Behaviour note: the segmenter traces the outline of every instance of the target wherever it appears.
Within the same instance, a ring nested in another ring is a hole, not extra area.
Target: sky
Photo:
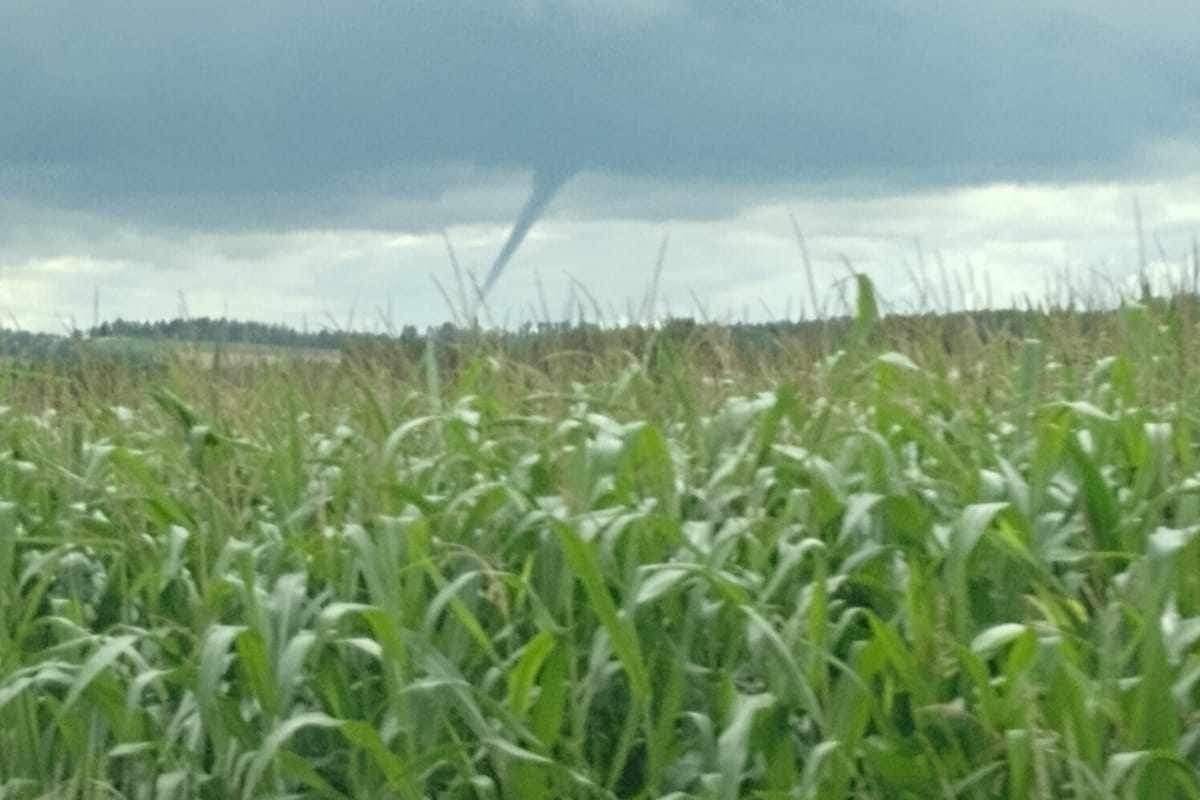
[[[1055,293],[1067,274],[1079,286],[1125,285],[1144,259],[1160,272],[1184,268],[1200,226],[1200,19],[1189,0],[1011,2],[706,0],[264,0],[253,5],[229,0],[3,0],[0,11],[0,123],[0,323],[55,331],[101,319],[220,314],[300,325],[368,326],[440,323],[452,314],[438,283],[457,299],[448,250],[489,289],[488,308],[497,324],[596,311],[614,320],[635,314],[662,253],[661,314],[759,319],[834,309],[849,270],[868,272],[895,309],[916,303],[1001,304]],[[802,232],[816,271],[816,303],[803,275],[795,230]]]

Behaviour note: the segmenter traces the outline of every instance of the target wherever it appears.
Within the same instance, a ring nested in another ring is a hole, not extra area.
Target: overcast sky
[[[915,299],[919,240],[929,273],[941,259],[974,303],[1045,293],[1064,270],[1094,281],[1123,280],[1138,264],[1133,205],[1141,203],[1150,259],[1182,264],[1200,227],[1200,26],[1193,0],[1048,0],[1033,5],[1006,2],[709,0],[285,0],[4,0],[0,16],[0,316],[29,329],[60,329],[67,320],[90,325],[97,291],[101,317],[157,318],[187,311],[319,325],[330,322],[432,324],[449,315],[432,276],[453,288],[443,230],[466,267],[484,277],[535,186],[544,188],[545,213],[504,270],[489,300],[498,319],[540,317],[539,279],[554,316],[561,315],[574,278],[613,316],[640,299],[666,233],[662,299],[671,312],[759,317],[811,307],[788,214],[807,236],[823,295],[852,265],[873,275],[897,305]]]

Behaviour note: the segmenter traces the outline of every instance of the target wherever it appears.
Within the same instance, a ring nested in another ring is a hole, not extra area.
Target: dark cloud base
[[[0,190],[47,205],[92,210],[195,228],[346,224],[385,197],[432,209],[447,192],[498,171],[594,172],[676,184],[785,185],[804,184],[902,188],[999,180],[1063,180],[1134,173],[1142,150],[1153,142],[1196,135],[1200,15],[1122,12],[1115,3],[1056,2],[1029,7],[991,1],[956,10],[909,2],[728,3],[705,0],[536,3],[501,0],[318,3],[276,0],[247,6],[227,0],[133,1],[7,3],[0,11],[0,83],[4,108],[22,110],[0,118]]]

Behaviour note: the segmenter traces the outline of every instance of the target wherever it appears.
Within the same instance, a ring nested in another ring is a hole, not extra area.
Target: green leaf
[[[671,458],[666,439],[656,425],[644,424],[627,438],[619,456],[615,476],[618,491],[626,498],[641,494],[655,498],[660,513],[674,514],[677,503],[674,464]]]
[[[970,649],[979,656],[986,659],[1024,634],[1029,629],[1026,625],[1018,623],[1001,623],[987,629],[975,637],[971,643]]]
[[[113,665],[124,654],[132,652],[140,637],[132,634],[115,637],[107,641],[91,655],[83,665],[73,680],[71,687],[58,712],[60,722],[82,695],[101,673]]]
[[[968,562],[979,541],[998,515],[1009,506],[1005,501],[970,505],[964,509],[951,531],[947,561],[947,577],[954,607],[954,623],[960,641],[965,643],[969,638],[973,623],[969,598],[969,583]]]
[[[1120,518],[1117,502],[1110,487],[1103,477],[1099,467],[1091,456],[1087,454],[1074,436],[1067,438],[1067,452],[1081,473],[1083,496],[1083,508],[1098,549],[1111,552],[1119,552],[1122,548],[1120,538]]]
[[[741,696],[735,702],[729,723],[719,737],[717,742],[720,783],[718,797],[724,800],[735,800],[742,796],[741,789],[745,767],[751,756],[749,748],[753,725],[759,714],[776,703],[776,698],[768,693],[749,696]]]
[[[593,544],[584,541],[572,527],[559,523],[555,527],[569,566],[577,579],[583,584],[592,609],[608,634],[615,652],[627,675],[638,710],[643,713],[648,707],[651,691],[650,680],[635,630],[630,620],[620,615],[610,593],[600,569]]]
[[[521,656],[509,672],[507,703],[511,711],[519,717],[523,717],[528,712],[531,690],[535,683],[538,674],[546,660],[554,649],[556,642],[554,635],[547,631],[541,631],[523,647]]]
[[[274,761],[279,750],[296,733],[307,728],[339,728],[343,723],[325,714],[314,712],[310,712],[297,715],[283,722],[269,734],[250,764],[243,786],[243,797],[249,800],[258,797],[258,786],[264,774]]]
[[[257,630],[245,629],[236,637],[236,647],[240,668],[263,708],[271,715],[279,713],[280,697],[274,674],[265,643]]]
[[[856,345],[860,346],[866,343],[875,335],[880,319],[880,315],[873,283],[868,276],[862,273],[855,274],[857,292],[856,309],[853,333],[853,339]]]
[[[1157,775],[1166,781],[1157,785],[1165,789],[1172,785],[1183,790],[1188,798],[1200,798],[1200,782],[1194,769],[1178,755],[1166,750],[1143,750],[1116,753],[1109,757],[1105,773],[1105,785],[1110,794],[1116,795],[1134,776],[1140,775],[1144,776],[1147,770],[1162,768],[1163,772]]]
[[[413,777],[414,766],[389,750],[374,727],[366,722],[355,720],[347,720],[341,723],[339,730],[346,740],[369,755],[378,768],[383,772],[390,788],[397,792],[405,800],[421,800],[423,793]],[[435,755],[428,752],[429,757]]]

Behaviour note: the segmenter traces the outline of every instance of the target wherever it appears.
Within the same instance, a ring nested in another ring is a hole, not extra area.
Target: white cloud
[[[738,214],[711,220],[581,220],[564,210],[537,227],[490,299],[498,321],[514,322],[539,316],[538,273],[555,316],[562,312],[570,291],[569,274],[583,283],[614,319],[642,299],[664,231],[671,235],[660,294],[673,313],[699,315],[694,296],[715,316],[761,316],[812,306],[787,214],[794,213],[805,234],[826,303],[838,302],[833,283],[847,274],[843,259],[874,277],[884,298],[900,309],[920,295],[911,277],[917,270],[917,240],[925,254],[927,278],[942,295],[938,258],[960,277],[950,280],[951,292],[971,294],[967,265],[974,271],[973,303],[982,304],[989,281],[994,303],[1005,304],[1026,294],[1039,299],[1068,269],[1080,285],[1127,281],[1139,266],[1132,207],[1136,197],[1143,211],[1148,254],[1157,274],[1178,268],[1190,255],[1192,237],[1200,233],[1200,176],[1159,182],[1059,186],[1010,184],[867,199],[797,199],[758,205]],[[87,217],[69,217],[58,227],[50,217],[6,235],[11,246],[0,248],[0,316],[11,316],[30,329],[61,330],[64,319],[91,322],[93,291],[99,290],[101,317],[160,318],[178,313],[181,293],[191,314],[238,316],[298,325],[345,324],[353,308],[356,325],[378,326],[390,305],[396,324],[431,325],[450,315],[430,276],[437,275],[451,292],[455,291],[441,234],[399,234],[387,231],[321,230],[274,234],[187,234],[108,227]],[[507,233],[503,224],[453,225],[448,231],[463,266],[482,275]]]

